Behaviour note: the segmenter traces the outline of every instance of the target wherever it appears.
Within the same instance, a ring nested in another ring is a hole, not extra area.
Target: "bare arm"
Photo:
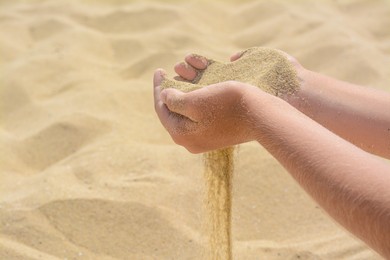
[[[284,97],[288,102],[302,112],[311,118],[348,141],[369,152],[388,158],[390,158],[390,93],[370,88],[364,87],[341,81],[299,67],[297,70],[299,75],[302,80],[301,89],[293,96]]]
[[[196,153],[224,147],[251,140],[256,140],[261,144],[282,164],[299,183],[333,218],[384,256],[390,258],[390,166],[381,159],[360,149],[329,131],[282,100],[263,92],[252,86],[237,82],[230,82],[213,85],[186,94],[172,88],[161,92],[159,85],[163,76],[156,71],[155,80],[155,108],[163,124],[177,143]],[[203,111],[210,111],[209,115]]]
[[[386,258],[390,258],[390,166],[381,159],[358,148],[319,125],[287,104],[277,104],[281,101],[271,97],[257,97],[252,102],[264,104],[261,108],[253,105],[254,128],[256,129],[257,136],[256,140],[260,143],[281,163],[298,182],[317,202],[331,216],[347,229],[380,253]],[[267,102],[261,99],[275,99],[271,102]]]
[[[298,77],[301,82],[301,87],[293,96],[289,95],[282,98],[288,102],[303,113],[333,132],[366,151],[390,159],[390,93],[345,82],[317,73],[308,70],[301,66],[296,59],[285,53],[286,56],[296,69]],[[180,63],[175,66],[175,71],[181,76],[186,79],[191,80],[196,77],[196,70],[201,70],[207,67],[206,59],[203,57],[188,55],[185,59],[188,64]],[[231,62],[239,59],[242,53],[237,53],[231,57]]]
[[[162,76],[156,71],[155,80],[155,105],[157,114],[175,142],[196,153],[224,147],[251,140],[256,140],[261,144],[282,164],[299,183],[333,218],[384,256],[390,258],[390,166],[377,157],[362,150],[334,134],[309,118],[284,101],[261,91],[255,87],[236,82],[230,82],[206,87],[208,88],[186,93],[171,89],[161,91],[159,86]],[[202,111],[209,111],[218,117],[211,118]],[[235,122],[230,126],[231,131],[226,131],[228,122]],[[180,114],[185,117],[179,117],[175,114]]]
[[[385,257],[390,259],[390,165],[382,159],[368,152],[389,157],[389,101],[389,94],[357,86],[326,77],[304,69],[294,60],[303,87],[292,97],[283,97],[287,102],[266,93],[253,86],[238,82],[226,82],[209,86],[186,94],[170,88],[161,92],[159,85],[164,76],[158,70],[155,75],[155,107],[161,121],[176,143],[195,153],[203,152],[249,141],[256,140],[268,150],[289,172],[297,181],[334,219]],[[196,69],[204,69],[208,65],[187,56],[186,61],[193,66],[179,64],[174,68],[181,77],[191,80],[196,75]],[[232,60],[239,58],[236,54]]]

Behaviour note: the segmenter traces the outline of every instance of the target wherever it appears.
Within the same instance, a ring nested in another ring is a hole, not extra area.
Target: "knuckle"
[[[172,99],[172,96],[169,89],[166,89],[164,95],[165,93],[164,97],[163,101],[165,101],[163,102],[167,104],[171,103]]]

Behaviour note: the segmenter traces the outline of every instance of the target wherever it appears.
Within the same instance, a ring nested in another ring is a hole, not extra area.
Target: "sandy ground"
[[[204,241],[202,233],[202,163],[200,155],[193,155],[173,143],[158,121],[152,106],[152,73],[156,67],[166,68],[173,77],[172,66],[190,51],[226,61],[231,53],[253,46],[266,46],[281,49],[296,57],[308,68],[345,80],[377,88],[390,90],[390,2],[362,0],[332,1],[239,1],[233,2],[117,1],[0,1],[0,78],[1,90],[0,167],[1,171],[0,192],[0,259],[200,259]],[[235,259],[381,259],[375,253],[336,224],[302,191],[283,168],[257,143],[248,143],[240,147],[234,181],[233,231]]]

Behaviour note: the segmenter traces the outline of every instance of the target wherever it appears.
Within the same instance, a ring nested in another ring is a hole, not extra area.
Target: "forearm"
[[[258,134],[257,139],[291,174],[306,191],[336,220],[353,233],[386,257],[390,257],[390,173],[390,167],[382,160],[373,155],[365,152],[332,133],[286,103],[273,97],[265,95],[264,97],[252,102],[264,104],[261,106],[252,106],[256,108],[253,112],[253,124]]]
[[[299,73],[302,80],[302,88],[295,95],[286,98],[288,102],[302,112],[338,135],[352,143],[369,152],[385,157],[390,158],[390,93],[363,87],[334,79],[317,73],[302,69]]]

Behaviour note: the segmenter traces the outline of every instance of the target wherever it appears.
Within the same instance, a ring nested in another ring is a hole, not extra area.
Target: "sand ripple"
[[[167,1],[58,1],[0,1],[0,223],[0,259],[201,259],[204,238],[202,234],[202,191],[201,160],[174,144],[160,124],[153,110],[151,84],[153,69],[163,67],[173,76],[172,65],[189,52],[197,52],[223,61],[236,51],[259,45],[282,49],[297,57],[306,67],[344,80],[389,90],[390,74],[390,5],[384,1],[374,0],[328,1]],[[241,146],[234,183],[233,234],[235,259],[379,259],[376,254],[336,225],[317,207],[268,153],[255,143]]]

